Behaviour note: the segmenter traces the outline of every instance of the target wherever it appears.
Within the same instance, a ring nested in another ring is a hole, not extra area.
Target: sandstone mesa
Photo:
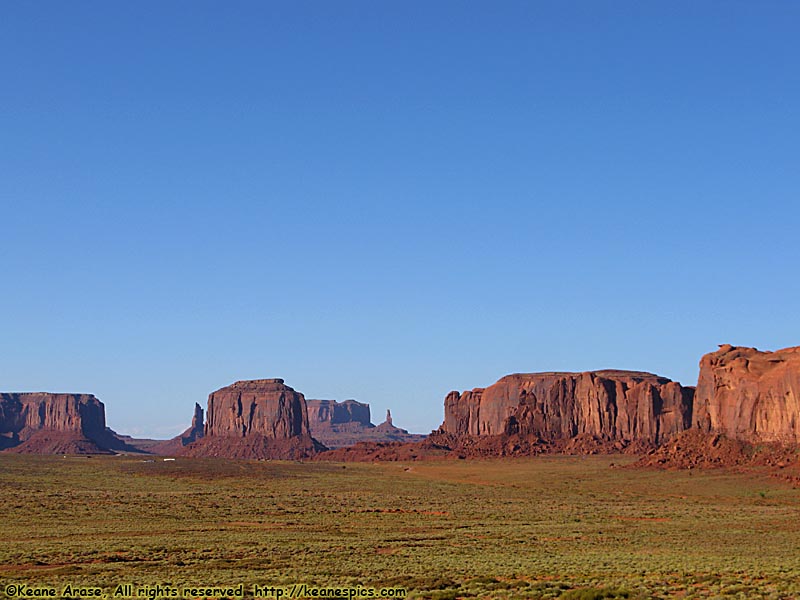
[[[491,386],[461,393],[454,391],[445,398],[445,416],[441,431],[455,435],[531,435],[547,442],[587,435],[606,440],[638,440],[657,443],[690,426],[694,390],[662,377],[642,372],[605,370],[579,373],[555,372],[508,375]]]
[[[718,351],[702,356],[692,419],[694,426],[703,431],[721,433],[732,439],[750,442],[777,442],[787,444],[800,444],[800,346],[771,352],[763,352],[756,349],[723,345]]]
[[[205,422],[203,408],[196,403],[190,428],[169,441],[140,440],[120,435],[106,427],[104,404],[91,394],[33,393],[0,393],[0,449],[20,453],[81,454],[125,452],[237,458],[357,460],[415,460],[419,458],[532,455],[542,453],[650,452],[649,465],[698,465],[731,463],[733,450],[744,454],[741,444],[774,443],[789,447],[800,446],[800,346],[766,353],[753,348],[725,345],[701,358],[697,389],[650,373],[616,370],[511,374],[486,387],[446,395],[443,424],[426,439],[394,426],[388,410],[386,422],[373,426],[368,404],[355,401],[309,400],[278,378],[240,381],[210,393]],[[719,445],[720,436],[740,444]],[[784,456],[776,450],[768,456]]]
[[[35,393],[0,393],[0,447],[12,452],[41,454],[108,453],[133,449],[126,444],[111,430],[106,427],[104,404],[92,394]]]
[[[216,456],[232,458],[282,459],[295,459],[306,458],[326,448],[314,439],[310,433],[306,402],[303,395],[285,384],[281,378],[239,381],[209,394],[207,417],[202,438],[186,446],[179,454],[187,456]]]
[[[330,449],[353,445],[361,441],[378,442],[414,442],[423,440],[425,435],[411,434],[406,430],[393,425],[391,415],[388,410],[386,420],[377,426],[372,423],[369,404],[348,400],[341,402],[333,400],[311,400],[306,401],[308,409],[310,429],[313,437]]]

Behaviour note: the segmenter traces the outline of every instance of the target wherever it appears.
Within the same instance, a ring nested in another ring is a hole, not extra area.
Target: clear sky
[[[194,402],[239,379],[281,377],[307,397],[369,401],[377,423],[391,407],[396,425],[424,433],[441,424],[445,393],[490,384],[506,373],[609,368],[648,370],[694,385],[700,356],[724,342],[773,349],[800,344],[800,35],[800,4],[791,1],[379,2],[200,2],[9,2],[0,4],[0,328],[0,391],[87,391],[105,401],[108,424],[121,433],[166,438],[189,426]]]

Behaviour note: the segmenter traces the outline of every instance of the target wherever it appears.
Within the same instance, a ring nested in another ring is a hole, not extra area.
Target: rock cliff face
[[[204,418],[204,412],[201,406],[196,402],[191,425],[184,433],[179,436],[183,444],[186,445],[195,441],[203,437],[205,429]]]
[[[800,444],[800,347],[787,348],[773,352],[764,352],[751,348],[722,345],[718,351],[704,355],[700,362],[700,371],[692,419],[693,425],[702,431],[721,433],[730,438],[748,442],[779,442],[785,444]]]
[[[363,442],[413,442],[422,440],[425,436],[410,433],[406,430],[393,426],[391,422],[391,416],[387,410],[388,421],[377,426],[371,423],[369,404],[348,400],[341,402],[333,400],[308,400],[309,425],[313,436],[329,448],[339,448]]]
[[[43,393],[0,393],[0,448],[12,448],[15,452],[36,453],[108,453],[114,450],[124,450],[129,449],[105,426],[105,411],[103,403],[91,394]]]
[[[234,458],[303,458],[325,448],[310,436],[306,402],[302,394],[285,385],[283,379],[261,379],[263,380],[240,381],[211,393],[208,399],[208,409],[203,438],[187,446],[182,454],[197,456],[222,456]]]
[[[612,370],[579,373],[557,372],[509,375],[487,388],[478,388],[463,393],[452,392],[445,398],[445,419],[439,433],[462,436],[522,435],[552,442],[587,435],[600,440],[641,441],[656,444],[691,425],[693,389],[650,373]]]
[[[235,436],[242,437],[252,434],[259,434],[271,439],[284,439],[296,436],[309,434],[308,418],[305,400],[302,394],[285,385],[283,379],[261,379],[263,380],[240,381],[211,393],[208,399],[208,418],[204,432],[208,436]]]
[[[371,426],[370,404],[361,403],[354,400],[347,400],[340,402],[333,400],[307,400],[309,424],[313,432],[319,426],[327,426],[348,423],[359,423],[367,427]]]
[[[14,431],[24,436],[29,432],[40,430],[67,431],[83,433],[89,437],[100,434],[105,431],[105,419],[104,406],[95,396],[87,394],[20,393],[1,393],[0,398],[0,422],[4,431]]]

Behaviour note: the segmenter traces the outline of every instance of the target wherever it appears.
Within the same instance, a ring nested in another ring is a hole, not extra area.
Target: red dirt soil
[[[111,450],[102,447],[93,441],[76,432],[42,430],[35,433],[24,442],[4,451],[8,453],[29,454],[76,454],[80,455],[91,454],[114,454]]]
[[[205,457],[222,457],[236,459],[272,459],[295,460],[305,459],[324,448],[308,435],[297,436],[281,439],[270,438],[257,434],[253,434],[244,437],[230,436],[207,436],[183,448],[175,455],[182,456]]]
[[[795,484],[800,484],[800,448],[773,443],[754,444],[730,439],[718,433],[706,433],[693,429],[676,435],[659,448],[650,451],[631,466],[641,468],[678,469],[688,469],[735,468],[739,470],[748,470],[759,468]]]
[[[350,462],[401,461],[506,457],[520,457],[553,454],[581,455],[590,454],[640,454],[655,447],[644,442],[636,442],[601,440],[588,435],[582,435],[566,440],[551,442],[544,441],[535,436],[513,435],[479,436],[457,435],[436,431],[420,443],[377,443],[365,442],[320,453],[314,459],[319,460]]]

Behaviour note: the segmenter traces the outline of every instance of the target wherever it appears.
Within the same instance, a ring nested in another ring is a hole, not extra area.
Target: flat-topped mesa
[[[693,426],[705,432],[723,433],[730,438],[747,442],[778,442],[786,444],[800,444],[800,346],[770,352],[760,351],[754,348],[737,347],[726,344],[717,350],[702,357],[692,420]]]
[[[0,393],[0,421],[3,425],[3,431],[10,430],[23,433],[44,429],[58,431],[68,431],[88,434],[105,432],[105,416],[103,404],[94,395],[88,394],[54,393],[35,392],[33,393]]]
[[[241,380],[237,381],[223,389],[232,388],[240,388],[251,389],[263,385],[285,385],[285,380],[281,378],[263,378],[265,379],[245,380]]]
[[[203,437],[185,447],[179,454],[194,456],[214,456],[251,459],[299,459],[306,458],[326,448],[311,437],[306,404],[304,395],[285,385],[283,379],[274,378],[236,382],[213,392],[209,396]]]
[[[602,370],[581,373],[553,372],[508,375],[489,387],[463,392],[450,392],[445,399],[445,419],[440,431],[450,434],[480,436],[517,434],[536,437],[545,441],[567,440],[584,434],[602,440],[642,441],[656,444],[690,426],[694,389],[650,373],[618,370]]]
[[[333,400],[306,400],[310,427],[313,431],[319,427],[349,423],[358,423],[366,427],[371,427],[370,405],[353,400],[347,400],[340,402]]]
[[[285,385],[283,379],[276,378],[247,381],[240,381],[211,393],[208,399],[207,420],[205,426],[205,436],[234,436],[243,437],[253,434],[259,434],[272,439],[284,439],[309,434],[308,418],[305,400],[302,394]]]
[[[12,448],[18,452],[43,453],[97,453],[126,448],[106,426],[104,404],[92,394],[53,393],[35,392],[31,393],[0,393],[0,448]]]
[[[389,423],[382,423],[376,426],[371,423],[370,405],[352,400],[340,402],[333,400],[307,400],[310,427],[313,437],[329,448],[336,448],[354,445],[360,442],[376,442],[380,443],[420,441],[424,436],[411,434],[406,430],[393,426],[389,415]]]

